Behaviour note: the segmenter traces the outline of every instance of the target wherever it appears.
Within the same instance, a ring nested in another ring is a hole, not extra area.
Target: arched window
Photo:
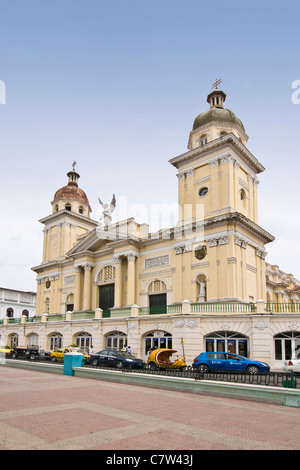
[[[99,307],[104,311],[108,310],[114,306],[115,292],[115,267],[111,265],[107,265],[101,269],[97,277],[97,283],[101,285],[99,285]]]
[[[72,312],[74,309],[74,294],[69,294],[66,299],[65,306],[66,304],[66,312]]]
[[[127,347],[127,335],[124,333],[119,331],[115,331],[110,333],[106,336],[106,349],[119,351]]]
[[[47,313],[48,314],[50,310],[50,300],[47,296],[44,301],[44,313]]]
[[[92,346],[92,335],[86,332],[82,332],[77,335],[75,341],[77,346],[86,351],[87,351],[90,346]]]
[[[155,331],[149,332],[145,337],[145,351],[144,349],[146,356],[150,349],[163,348],[173,349],[172,348],[172,336],[169,332],[161,330],[157,330]]]
[[[115,280],[115,267],[111,265],[109,265],[104,267],[100,270],[100,271],[97,279],[99,283],[110,282]]]
[[[65,206],[65,210],[71,211],[71,207],[72,207],[70,203],[66,203]]]
[[[206,134],[202,134],[200,137],[199,141],[199,145],[201,146],[205,146],[203,145],[207,144],[207,136]]]
[[[84,213],[84,209],[81,205],[79,208],[79,213],[82,214]]]
[[[39,345],[39,338],[38,334],[34,333],[33,333],[28,336],[27,345],[30,347],[35,347]]]
[[[239,333],[230,331],[219,331],[210,334],[205,337],[205,348],[206,352],[229,352],[243,356],[248,358],[248,341],[247,337]]]
[[[13,318],[14,314],[14,312],[13,308],[7,308],[6,313],[6,317],[11,318]]]
[[[26,309],[25,308],[22,312],[22,316],[26,316],[28,319],[29,315],[29,311]]]
[[[11,348],[17,347],[18,345],[18,335],[15,333],[13,333],[10,337],[10,344]]]
[[[62,334],[55,332],[57,333],[53,333],[50,337],[50,350],[53,350],[57,348],[61,348],[62,346],[62,342],[63,338]]]
[[[275,335],[274,337],[275,345],[275,361],[283,361],[293,359],[300,359],[300,332],[287,331],[282,333]]]
[[[148,286],[149,304],[150,309],[148,313],[153,314],[167,313],[167,292],[166,294],[167,289],[166,285],[163,281],[159,280],[155,280]]]

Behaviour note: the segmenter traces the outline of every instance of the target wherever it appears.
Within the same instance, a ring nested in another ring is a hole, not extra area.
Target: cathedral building
[[[173,347],[190,364],[195,356],[206,350],[229,351],[267,362],[274,368],[282,367],[283,361],[295,356],[300,340],[300,283],[293,275],[282,272],[279,267],[266,263],[267,245],[274,241],[274,236],[258,224],[258,175],[266,169],[247,147],[248,138],[243,124],[232,111],[224,107],[226,94],[216,87],[207,97],[208,110],[195,117],[188,141],[188,151],[169,160],[176,172],[178,188],[178,223],[174,226],[151,233],[147,224],[139,224],[132,218],[112,223],[111,214],[116,204],[114,196],[110,204],[102,204],[103,218],[101,223],[91,218],[91,208],[86,193],[78,186],[79,174],[74,167],[67,175],[68,184],[55,192],[51,205],[51,214],[39,220],[44,226],[44,244],[41,264],[32,268],[37,273],[37,292],[36,317],[30,323],[26,317],[17,325],[4,320],[0,326],[1,340],[9,344],[11,335],[19,335],[19,344],[30,344],[32,335],[38,336],[40,346],[48,350],[75,343],[86,349],[92,343],[95,350],[118,349],[130,345],[134,355],[146,358],[149,347]]]

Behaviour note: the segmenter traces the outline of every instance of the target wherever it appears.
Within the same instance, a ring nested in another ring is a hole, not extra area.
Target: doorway
[[[166,293],[161,293],[163,294],[157,294],[149,295],[149,302],[150,312],[148,313],[152,314],[167,313],[167,297]]]
[[[115,284],[107,284],[105,285],[101,285],[99,288],[99,308],[103,310],[108,310],[114,306],[114,294]]]

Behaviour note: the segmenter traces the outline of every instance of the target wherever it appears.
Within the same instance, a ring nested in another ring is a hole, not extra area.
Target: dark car
[[[216,370],[221,371],[242,371],[246,372],[250,374],[256,374],[260,372],[270,372],[270,366],[263,362],[251,360],[245,357],[237,355],[232,353],[224,352],[204,352],[197,356],[194,360],[192,367],[195,368],[201,372],[208,372]]]
[[[143,360],[136,357],[127,352],[107,350],[104,350],[97,353],[91,355],[91,364],[95,366],[100,365],[110,367],[116,367],[120,369],[124,367],[135,368],[142,368],[146,365]]]
[[[42,358],[47,356],[48,355],[44,351],[40,351],[38,347],[14,347],[10,355],[10,357],[14,359],[18,359],[25,358],[31,360],[35,360],[38,358]]]

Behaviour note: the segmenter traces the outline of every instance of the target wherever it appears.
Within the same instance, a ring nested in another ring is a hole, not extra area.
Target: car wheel
[[[98,360],[97,359],[93,359],[92,361],[92,365],[95,366],[99,365],[98,364]]]
[[[155,363],[153,362],[152,361],[149,365],[150,369],[153,370],[157,370],[157,367]]]
[[[255,365],[251,365],[247,367],[247,372],[252,375],[257,375],[259,371],[259,368]]]
[[[15,352],[14,351],[11,355],[12,358],[15,359],[17,358],[17,353]]]
[[[52,362],[56,362],[56,360],[57,360],[55,356],[52,356],[51,359]]]
[[[34,361],[36,359],[36,355],[34,354],[30,354],[29,356],[29,360]]]
[[[208,365],[204,364],[199,364],[197,367],[197,371],[201,373],[208,373],[210,370]]]
[[[116,365],[117,368],[119,369],[123,368],[123,364],[124,365],[122,361],[118,361]]]

